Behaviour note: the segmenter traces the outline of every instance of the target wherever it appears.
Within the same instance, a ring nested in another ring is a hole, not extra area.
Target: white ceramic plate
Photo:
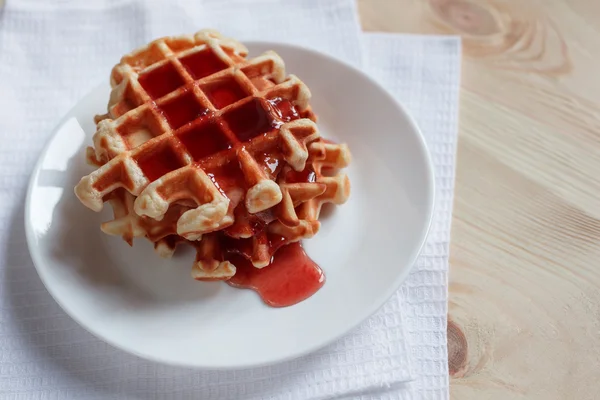
[[[380,86],[360,71],[326,55],[289,45],[250,42],[251,56],[273,48],[286,61],[287,71],[297,75],[310,87],[313,97],[312,104],[319,117],[319,125],[323,136],[348,143],[354,159],[348,171],[353,191],[348,202],[325,217],[320,234],[305,243],[306,252],[325,270],[327,280],[323,288],[307,300],[291,307],[277,309],[266,306],[255,292],[233,288],[221,282],[196,282],[190,276],[193,254],[185,251],[170,260],[158,259],[148,241],[138,239],[132,249],[119,238],[106,236],[98,229],[101,222],[111,219],[110,206],[98,215],[81,205],[72,190],[80,178],[92,170],[84,161],[85,147],[90,144],[95,128],[92,116],[105,111],[110,89],[108,84],[99,87],[84,98],[65,116],[41,156],[32,176],[27,198],[25,223],[30,251],[40,276],[50,293],[69,315],[92,333],[117,347],[145,358],[172,364],[218,369],[262,365],[296,357],[321,347],[347,332],[379,308],[405,279],[425,239],[432,215],[433,201],[433,180],[431,164],[421,134],[404,109]]]

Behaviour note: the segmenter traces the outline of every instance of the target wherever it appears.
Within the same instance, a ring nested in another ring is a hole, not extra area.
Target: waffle
[[[100,211],[106,202],[113,208],[114,219],[100,225],[103,232],[121,237],[132,246],[134,238],[145,237],[153,243],[157,254],[169,258],[180,243],[191,245],[197,250],[192,275],[197,280],[225,280],[233,276],[237,269],[228,259],[230,254],[241,254],[259,269],[268,266],[275,252],[283,245],[314,236],[320,228],[319,216],[323,203],[344,203],[349,196],[350,184],[346,175],[338,171],[350,162],[349,148],[322,139],[315,123],[316,117],[309,106],[310,90],[294,75],[286,77],[283,62],[273,51],[248,60],[246,48],[235,40],[224,38],[218,32],[205,30],[192,35],[159,39],[123,57],[110,73],[112,90],[107,113],[96,117],[97,130],[86,153],[87,161],[97,169],[81,179],[74,191],[82,203],[93,210]]]
[[[125,57],[113,69],[111,80],[112,90],[108,114],[99,118],[94,139],[94,155],[88,154],[101,167],[81,179],[74,190],[82,203],[95,211],[100,211],[112,192],[121,187],[135,196],[134,209],[136,214],[161,220],[173,203],[193,205],[177,220],[177,234],[189,240],[199,240],[204,233],[220,230],[235,223],[228,212],[230,200],[226,192],[230,188],[243,188],[245,207],[251,215],[269,209],[281,201],[282,193],[273,176],[270,166],[281,161],[297,170],[303,170],[308,156],[307,144],[320,137],[309,105],[310,91],[298,78],[292,75],[286,78],[282,59],[271,51],[251,60],[245,60],[246,49],[240,44],[211,31],[201,31],[192,37],[162,38]]]

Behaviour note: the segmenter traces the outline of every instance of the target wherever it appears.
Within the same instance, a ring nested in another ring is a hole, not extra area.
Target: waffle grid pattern
[[[304,169],[308,154],[306,143],[319,137],[308,102],[310,91],[296,76],[285,77],[283,62],[275,53],[270,52],[249,61],[244,58],[246,51],[242,45],[229,39],[222,39],[216,32],[202,31],[191,37],[160,39],[125,57],[113,70],[111,81],[114,87],[107,115],[98,119],[98,130],[94,137],[95,160],[102,166],[82,180],[75,190],[79,198],[91,209],[99,211],[108,195],[121,186],[137,197],[134,207],[136,214],[162,220],[172,202],[188,201],[197,204],[197,209],[181,216],[177,233],[191,240],[199,240],[203,233],[223,228],[232,223],[228,198],[219,188],[223,186],[218,174],[208,172],[229,164],[239,163],[247,192],[245,197],[247,210],[252,213],[260,212],[279,203],[282,197],[280,189],[256,157],[259,153],[270,153],[276,147],[281,149],[284,160],[298,170]],[[176,54],[172,48],[184,50]]]

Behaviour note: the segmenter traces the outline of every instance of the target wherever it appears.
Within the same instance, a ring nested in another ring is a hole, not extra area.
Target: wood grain
[[[448,338],[451,396],[455,399],[600,399],[600,271],[600,14],[600,1],[593,0],[364,0],[358,2],[362,23],[366,30],[414,33],[454,34],[463,37],[463,71],[456,193],[452,236]]]

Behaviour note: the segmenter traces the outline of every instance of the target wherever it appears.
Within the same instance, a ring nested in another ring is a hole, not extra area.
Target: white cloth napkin
[[[422,36],[368,33],[364,36],[364,56],[370,73],[382,82],[410,112],[417,122],[426,139],[435,169],[436,193],[436,205],[432,226],[425,246],[412,272],[392,301],[398,301],[403,309],[415,380],[406,386],[410,389],[369,397],[375,399],[448,399],[448,364],[446,332],[447,328],[448,264],[450,233],[454,187],[456,146],[457,140],[461,47],[459,37]]]
[[[445,328],[447,252],[452,191],[454,146],[456,138],[456,99],[458,72],[458,46],[456,40],[367,36],[364,55],[370,69],[412,110],[428,138],[439,171],[438,184],[443,189],[430,242],[404,289],[364,324],[333,345],[300,359],[270,367],[222,372],[207,372],[158,365],[130,356],[94,338],[68,318],[46,292],[36,274],[26,248],[23,225],[23,202],[28,176],[45,140],[62,115],[102,78],[122,54],[158,36],[194,31],[202,27],[213,27],[239,39],[279,40],[307,45],[357,64],[361,64],[361,38],[353,0],[300,0],[144,2],[140,0],[107,0],[94,2],[12,0],[0,14],[0,229],[0,398],[89,399],[129,398],[314,399],[355,397],[388,398],[445,398],[447,391]],[[404,333],[405,325],[412,340],[409,352]],[[403,322],[403,308],[411,318]],[[416,361],[412,369],[409,354]]]

